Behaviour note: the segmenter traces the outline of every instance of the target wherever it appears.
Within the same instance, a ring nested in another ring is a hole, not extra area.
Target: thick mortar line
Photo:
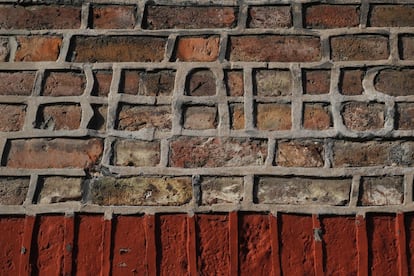
[[[243,78],[244,82],[244,109],[245,123],[245,127],[246,131],[254,130],[255,126],[254,125],[254,118],[255,114],[254,109],[255,102],[254,104],[253,89],[253,84],[252,75],[253,73],[251,68],[244,68],[243,72],[244,72]]]
[[[24,208],[25,207],[34,203],[36,199],[35,197],[36,195],[36,191],[38,190],[39,176],[36,174],[32,174],[30,177],[29,185],[25,200],[23,204]]]

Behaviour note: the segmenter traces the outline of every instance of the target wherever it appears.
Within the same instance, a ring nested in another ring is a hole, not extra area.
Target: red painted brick
[[[331,58],[335,61],[350,61],[373,60],[384,60],[388,59],[390,53],[389,50],[389,44],[387,36],[377,35],[347,35],[341,36],[332,37],[330,41],[331,43]]]
[[[408,266],[410,275],[414,274],[414,214],[412,213],[408,213],[405,217],[405,219],[406,223],[405,223],[407,238],[407,252]]]
[[[27,62],[50,61],[56,61],[59,55],[62,42],[62,38],[55,36],[20,36],[16,38],[18,45],[17,50],[15,56],[15,61],[20,62]]]
[[[355,27],[359,25],[359,6],[355,5],[337,5],[317,4],[315,5],[311,5],[305,8],[305,26],[309,28],[334,28]]]
[[[1,251],[0,258],[0,275],[17,275],[19,271],[20,259],[21,251],[21,247],[23,239],[24,229],[24,218],[18,217],[0,217],[0,247]]]
[[[321,59],[320,44],[320,40],[318,37],[310,36],[292,36],[270,35],[249,35],[245,36],[231,36],[229,39],[229,61],[245,61],[292,62],[306,62],[317,61]]]
[[[134,27],[136,19],[135,10],[135,6],[121,5],[102,5],[98,6],[92,6],[91,24],[91,28],[98,29],[130,29]]]
[[[31,94],[34,83],[35,77],[35,72],[29,71],[8,71],[4,72],[0,72],[0,95],[12,95],[27,96]]]
[[[178,39],[176,53],[176,58],[178,61],[193,62],[211,62],[217,60],[219,53],[219,46],[220,38],[217,36],[208,36],[206,37],[179,37]]]
[[[285,6],[281,5],[279,6],[254,6],[249,8],[248,15],[248,22],[247,24],[249,28],[284,28],[291,27],[292,25],[291,9],[290,6]]]
[[[414,26],[414,5],[389,5],[375,4],[371,6],[370,13],[369,22],[369,26],[382,27],[410,27]]]

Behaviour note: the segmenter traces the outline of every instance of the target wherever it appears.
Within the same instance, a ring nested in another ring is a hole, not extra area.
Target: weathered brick
[[[105,105],[91,105],[91,106],[93,110],[93,116],[87,126],[88,129],[93,129],[98,131],[103,132],[106,130],[107,116],[108,107]]]
[[[360,95],[362,94],[364,90],[362,84],[363,79],[365,75],[365,70],[361,69],[345,69],[341,71],[339,86],[340,93],[344,95]]]
[[[45,77],[42,95],[47,96],[79,96],[83,94],[86,86],[86,79],[84,74],[80,72],[48,72]]]
[[[59,55],[62,42],[62,38],[55,36],[19,36],[16,38],[18,45],[17,50],[15,56],[15,61],[20,62],[26,62],[49,61],[56,61]]]
[[[196,105],[188,105],[183,108],[184,112],[184,116],[183,127],[186,129],[193,129],[197,130],[208,129],[215,129],[218,123],[217,119],[218,115],[218,111],[216,106]]]
[[[174,88],[175,72],[171,70],[149,71],[145,71],[127,70],[122,72],[120,84],[120,92],[127,94],[149,96],[170,96]]]
[[[121,5],[100,5],[92,7],[91,24],[91,28],[98,29],[130,29],[134,27],[136,19],[135,10],[135,6]]]
[[[214,36],[198,37],[179,37],[177,42],[176,51],[176,58],[178,61],[193,62],[197,61],[200,62],[209,62],[217,60],[219,53],[219,43],[220,39],[219,36],[212,35]]]
[[[79,104],[53,104],[49,105],[39,106],[38,115],[37,128],[43,129],[54,130],[71,130],[78,129],[80,126],[82,114],[82,110]]]
[[[403,177],[399,176],[386,176],[382,177],[362,177],[362,180],[360,190],[359,205],[366,206],[393,205],[398,205],[403,203],[404,194]]]
[[[400,69],[389,69],[381,70],[375,78],[374,82],[375,84],[375,89],[381,92],[391,96],[405,96],[414,95],[414,69],[406,68],[402,68]]]
[[[349,61],[372,60],[383,60],[388,59],[389,55],[389,45],[387,36],[379,35],[346,35],[342,36],[338,36],[330,38],[331,46],[331,58],[335,61]]]
[[[243,193],[243,177],[202,177],[200,182],[201,194],[201,205],[208,205],[224,203],[238,203],[242,199]]]
[[[263,165],[267,155],[267,143],[265,140],[244,138],[222,138],[212,137],[208,138],[202,137],[186,137],[182,136],[170,142],[170,150],[169,162],[171,167],[182,167],[186,168],[207,167],[228,167],[251,166]]]
[[[145,167],[149,167],[158,165],[160,161],[160,141],[150,141],[128,140],[120,140],[115,143],[114,148],[114,164],[118,166],[126,166]]]
[[[410,102],[411,103],[397,103],[396,106],[396,112],[395,121],[396,129],[403,130],[405,130],[414,129],[414,103]]]
[[[108,71],[95,71],[94,74],[94,84],[92,92],[92,95],[97,96],[107,97],[110,91],[110,89],[112,78],[112,72]]]
[[[217,28],[233,28],[237,23],[237,9],[233,7],[213,6],[156,6],[150,5],[146,7],[146,15],[144,23],[144,27],[148,29],[171,29],[175,28],[186,29]]]
[[[303,72],[304,80],[304,93],[307,94],[317,95],[320,94],[326,94],[330,92],[330,70],[306,70]]]
[[[117,128],[118,130],[136,131],[145,128],[154,128],[158,130],[171,130],[171,117],[172,119],[171,110],[171,106],[163,105],[133,105],[122,103],[119,109],[118,115]]]
[[[3,114],[1,119],[0,122],[0,131],[8,132],[13,131],[18,131],[22,129],[24,124],[26,112],[26,105],[2,104],[0,104],[0,113]]]
[[[408,60],[413,60],[414,58],[414,36],[405,35],[401,37],[400,38],[399,45],[400,57],[401,59]]]
[[[149,206],[158,205],[167,205],[172,206],[185,204],[191,201],[192,197],[192,189],[191,178],[187,177],[142,177],[122,178],[104,177],[93,180],[91,187],[91,200],[93,204],[104,205],[145,205]]]
[[[351,186],[351,179],[329,178],[290,177],[259,177],[256,181],[255,197],[256,199],[256,203],[265,204],[307,204],[330,205],[336,205],[340,206],[347,205],[349,201]]]
[[[269,97],[278,96],[286,96],[291,95],[292,91],[292,76],[289,70],[256,70],[254,76],[254,91],[257,96]]]
[[[290,141],[288,142],[282,142],[278,143],[276,157],[276,163],[278,166],[291,167],[324,167],[324,151],[322,142],[306,141]]]
[[[332,125],[332,117],[329,105],[321,103],[304,103],[303,120],[303,126],[305,129],[318,130],[324,130],[330,128]]]
[[[268,131],[277,130],[290,130],[292,126],[291,115],[291,104],[267,103],[258,103],[256,106],[256,125],[257,129],[262,130],[270,130]]]
[[[5,37],[0,37],[0,62],[4,62],[8,61],[10,52],[9,39]]]
[[[304,19],[306,28],[334,28],[355,27],[359,25],[359,18],[360,14],[358,5],[338,5],[318,4],[306,6],[304,13],[305,13]]]
[[[402,142],[396,141],[392,142],[386,141],[352,142],[348,141],[335,141],[333,147],[333,163],[334,167],[347,167],[370,166],[411,166],[414,162],[414,153],[413,155],[414,145],[412,142]]]
[[[231,128],[236,130],[240,129],[244,129],[245,125],[244,105],[241,103],[233,103],[235,104],[230,104],[230,118]]]
[[[33,5],[29,6],[11,5],[0,5],[0,29],[28,29],[32,30],[49,29],[76,29],[80,27],[81,19],[81,6],[47,5]]]
[[[308,36],[256,35],[249,35],[245,36],[229,36],[229,61],[238,61],[289,62],[304,62],[319,61],[321,57],[320,42],[320,37]]]
[[[27,193],[29,186],[30,178],[5,177],[1,177],[0,180],[0,205],[21,205],[25,201]]]
[[[82,178],[66,177],[56,176],[44,177],[46,178],[41,179],[39,184],[41,188],[37,198],[37,204],[48,204],[61,202],[72,201],[80,201],[82,198]]]
[[[381,5],[375,4],[370,7],[369,26],[382,27],[410,27],[414,26],[414,5]]]
[[[5,165],[11,168],[31,168],[35,169],[56,168],[89,168],[98,162],[103,150],[103,145],[101,139],[87,139],[83,140],[79,139],[59,138],[55,138],[51,139],[43,139],[11,140],[8,144],[8,151],[6,156]]]
[[[164,52],[167,39],[165,37],[145,36],[73,36],[71,43],[71,49],[68,57],[68,61],[83,62],[161,62],[164,58]]]
[[[349,102],[344,104],[341,111],[344,125],[349,129],[359,131],[366,131],[375,130],[383,128],[385,119],[385,105],[381,103],[369,102],[371,103],[361,102]]]
[[[4,72],[0,72],[0,95],[13,95],[26,96],[31,95],[34,83],[35,76],[35,72],[29,71],[8,71]]]
[[[227,71],[229,70],[225,71],[225,82],[228,96],[236,96],[234,97],[243,96],[244,94],[244,84],[243,71]]]
[[[248,19],[247,26],[250,28],[287,28],[292,26],[291,10],[290,6],[284,6],[281,5],[277,6],[253,6],[249,8],[248,15]]]
[[[216,80],[214,75],[212,71],[205,69],[199,69],[191,72],[188,74],[186,82],[186,94],[190,96],[212,96],[216,94]]]

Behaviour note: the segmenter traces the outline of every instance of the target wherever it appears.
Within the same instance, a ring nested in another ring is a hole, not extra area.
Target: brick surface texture
[[[0,252],[0,275],[366,275],[414,275],[414,0],[340,0],[324,1],[302,0],[141,0],[61,0],[7,0],[0,3]]]

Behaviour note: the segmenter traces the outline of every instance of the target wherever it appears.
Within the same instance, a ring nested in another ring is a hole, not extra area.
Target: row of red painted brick
[[[276,165],[282,167],[299,167],[320,168],[331,162],[333,167],[401,166],[405,167],[414,165],[414,142],[402,140],[392,141],[370,141],[360,142],[333,140],[332,141],[304,140],[279,141],[275,152],[271,152],[271,156],[276,155],[275,160],[268,160],[268,141],[264,139],[250,138],[188,137],[185,136],[168,140],[170,150],[168,163],[170,167],[186,168],[240,167],[253,166]],[[8,141],[5,148],[3,166],[11,168],[91,168],[98,164],[103,151],[103,141],[97,138],[87,139],[54,138],[50,139],[37,139],[17,139]],[[161,146],[160,141],[118,140],[114,145],[113,164],[119,166],[154,167],[160,164]],[[327,150],[332,151],[332,157],[328,158]]]
[[[190,176],[178,177],[162,177],[146,176],[118,178],[112,177],[103,177],[85,181],[86,180],[79,177],[43,176],[38,179],[34,198],[26,199],[29,186],[29,177],[0,177],[0,205],[20,205],[24,203],[35,204],[51,204],[63,202],[78,202],[94,204],[104,206],[180,206],[192,202],[202,206],[207,206],[217,204],[239,204],[249,199],[244,199],[244,179],[240,176],[207,176],[197,177],[192,180]],[[352,178],[348,177],[336,178],[264,176],[256,176],[253,185],[253,194],[248,196],[256,204],[348,206],[350,202]],[[360,185],[357,206],[380,206],[401,205],[404,201],[404,176],[376,176],[368,177],[362,176]]]
[[[127,36],[123,35],[105,36],[76,36],[72,37],[68,54],[63,59],[67,61],[80,62],[161,62],[165,60],[191,62],[211,62],[219,60],[219,52],[227,52],[227,59],[231,61],[260,62],[316,62],[322,60],[322,56],[326,54],[332,61],[363,61],[386,60],[390,58],[390,44],[388,35],[370,34],[362,34],[334,36],[329,39],[331,53],[322,53],[320,36],[310,35],[275,35],[269,34],[257,35],[229,36],[227,50],[220,47],[220,36],[216,35],[194,36],[178,36],[172,57],[168,57],[165,51],[168,38],[164,36]],[[7,37],[1,37],[2,52],[1,61],[31,62],[48,61],[56,61],[62,51],[63,37],[56,35],[48,35],[42,36],[35,35],[31,36],[15,36],[18,45],[14,57],[9,57],[11,50]],[[414,36],[410,34],[400,34],[399,39],[400,59],[409,60],[414,59]]]
[[[107,221],[99,214],[94,215],[82,214],[71,217],[60,215],[43,215],[36,217],[1,217],[0,222],[0,249],[6,253],[1,256],[0,273],[7,275],[19,273],[23,274],[48,275],[56,274],[69,275],[95,275],[102,274],[123,275],[131,273],[154,275],[194,275],[198,273],[205,275],[308,275],[333,274],[350,275],[362,274],[385,275],[407,275],[414,272],[414,220],[412,214],[369,214],[364,218],[360,216],[315,216],[292,214],[280,214],[276,217],[261,213],[215,213],[211,214],[197,214],[192,217],[182,214],[160,214],[153,216],[119,216]]]
[[[151,30],[168,29],[233,28],[238,27],[239,8],[234,6],[165,6],[147,5],[144,11],[134,5],[105,5],[93,4],[85,10],[88,12],[87,27],[97,29],[132,29],[138,27]],[[302,27],[302,16],[304,28],[341,28],[358,27],[361,23],[361,5],[304,4],[293,12],[291,5],[250,6],[247,13],[247,28],[288,28],[293,26],[296,19],[299,23],[294,27]],[[81,6],[41,5],[24,6],[8,5],[1,5],[0,10],[0,28],[9,29],[28,29],[32,30],[47,29],[77,29],[81,27],[81,18],[82,10]],[[414,26],[413,16],[414,12],[414,5],[395,5],[371,4],[369,8],[369,14],[367,26],[376,27],[397,27]],[[142,26],[136,25],[142,22],[137,22],[139,17],[143,17]]]

